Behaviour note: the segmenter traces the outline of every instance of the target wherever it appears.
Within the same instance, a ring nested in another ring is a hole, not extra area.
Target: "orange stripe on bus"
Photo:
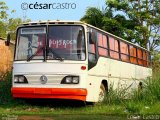
[[[86,101],[87,90],[86,89],[74,88],[19,88],[15,87],[11,89],[12,94],[14,98],[50,98],[67,99],[72,99]]]

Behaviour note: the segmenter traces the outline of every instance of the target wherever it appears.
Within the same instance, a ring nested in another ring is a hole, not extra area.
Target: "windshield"
[[[44,27],[28,27],[26,28],[20,28],[18,31],[18,37],[17,42],[16,53],[15,60],[26,60],[32,57],[32,59],[38,59],[43,60],[44,58],[43,52],[44,53],[42,48],[45,46],[46,36],[46,28]],[[34,57],[31,56],[35,55],[34,56]]]
[[[65,60],[85,60],[85,47],[84,32],[83,28],[80,26],[49,26],[49,48],[59,55],[59,56]],[[51,51],[49,51],[47,60],[48,58],[49,60],[54,59],[54,57],[52,55]]]
[[[46,33],[46,27],[34,27],[20,28],[18,31],[16,50],[15,56],[15,60],[24,60],[28,61],[35,60],[45,60],[43,59],[52,60],[62,60],[60,61],[67,60],[85,60],[86,57],[85,52],[85,47],[84,30],[82,26],[78,26],[74,25],[74,26],[69,25],[67,26],[49,26],[48,29],[48,33]],[[47,34],[47,38],[46,36]]]

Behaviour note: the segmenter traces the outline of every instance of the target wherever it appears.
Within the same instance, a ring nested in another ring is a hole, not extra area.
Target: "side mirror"
[[[96,38],[95,34],[90,32],[89,33],[89,43],[91,44],[95,44]]]
[[[7,40],[5,41],[5,45],[8,46],[10,45],[10,34],[7,35]]]

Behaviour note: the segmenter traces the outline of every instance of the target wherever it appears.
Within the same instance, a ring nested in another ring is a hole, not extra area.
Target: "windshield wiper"
[[[42,50],[44,50],[44,47],[42,47],[38,49],[37,52],[34,53],[34,54],[27,58],[27,61],[29,61],[35,56]]]
[[[60,62],[64,61],[64,58],[63,58],[56,53],[55,52],[53,49],[48,47],[48,50],[52,52],[51,53],[57,58],[55,59],[62,61]]]

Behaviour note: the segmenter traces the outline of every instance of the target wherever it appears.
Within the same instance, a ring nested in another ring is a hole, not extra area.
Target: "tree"
[[[19,25],[23,23],[22,19],[20,18],[10,18],[8,14],[7,13],[8,8],[5,3],[6,2],[0,2],[0,37],[5,38],[6,38],[8,32],[9,33],[11,34],[11,39],[14,40],[16,39],[16,29],[18,26]],[[13,14],[17,11],[13,10],[12,9],[11,14]],[[27,19],[26,22],[29,22],[30,20],[31,19]]]
[[[107,0],[106,3],[106,9],[100,11],[104,14],[103,15],[100,19],[101,22],[98,22],[102,25],[98,25],[95,27],[101,26],[101,29],[103,29],[127,40],[136,43],[145,48],[152,51],[157,49],[160,44],[160,20],[159,22],[160,16],[160,1],[158,0],[124,0]],[[87,12],[93,10],[89,7],[85,15],[81,20],[85,21],[90,24],[95,25],[91,23],[95,20],[90,16],[90,18],[92,18],[92,22],[90,22]],[[96,9],[98,8],[93,8]]]
[[[0,37],[4,38],[6,34],[5,31],[5,22],[4,24],[5,19],[7,19],[8,14],[7,14],[6,10],[7,12],[8,8],[4,2],[0,2]]]
[[[126,1],[122,0],[108,0],[107,3],[108,5],[113,11],[118,12],[122,12],[127,19],[126,21],[131,20],[134,25],[134,26],[130,34],[126,34],[126,37],[129,37],[141,46],[142,46],[152,51],[156,49],[160,44],[160,5],[160,1],[158,0],[130,0]],[[128,33],[129,29],[127,27],[126,32],[127,33]],[[132,37],[133,35],[133,39]],[[131,35],[131,38],[130,36]]]
[[[23,23],[23,20],[20,18],[10,18],[7,23],[8,23],[7,26],[7,32],[10,33],[12,41],[13,40],[17,39],[16,38],[16,30],[19,25]],[[27,18],[26,22],[30,22],[32,20],[28,19]]]
[[[86,12],[86,13],[82,19],[81,17],[81,21],[84,21],[93,25],[94,26],[99,27],[97,28],[102,28],[103,26],[102,20],[104,15],[102,11],[99,9],[94,7],[90,7]]]
[[[8,15],[6,11],[7,9],[8,11],[8,8],[5,3],[6,2],[1,2],[0,0],[0,20],[5,19],[6,19]]]

